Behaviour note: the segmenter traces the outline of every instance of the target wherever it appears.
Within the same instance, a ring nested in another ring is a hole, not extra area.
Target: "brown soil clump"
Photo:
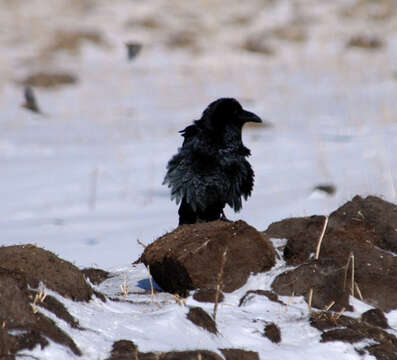
[[[30,245],[17,245],[15,246],[9,246],[0,248],[0,261],[1,267],[13,271],[23,273],[30,285],[34,288],[38,287],[38,282],[41,281],[50,289],[55,291],[67,298],[77,301],[90,301],[93,291],[86,281],[81,271],[75,266],[69,262],[61,259],[49,251]]]
[[[261,34],[255,34],[250,36],[245,40],[245,41],[242,46],[243,49],[248,51],[251,52],[265,55],[270,56],[275,54],[275,52],[274,48],[270,45],[268,39]]]
[[[374,326],[377,326],[382,328],[385,329],[389,328],[388,322],[383,312],[379,309],[370,309],[362,314],[361,319],[366,322]]]
[[[200,327],[214,334],[217,334],[217,329],[215,321],[201,308],[199,307],[192,307],[189,311],[187,315],[187,317],[191,322]]]
[[[217,285],[223,254],[227,250],[222,280],[224,292],[231,292],[244,285],[250,273],[257,273],[269,270],[275,264],[275,252],[271,243],[267,237],[242,221],[233,222],[215,221],[213,222],[180,226],[171,233],[164,235],[146,248],[140,259],[146,266],[150,266],[150,271],[155,281],[166,291],[186,296],[189,290],[200,288],[215,289]]]
[[[264,331],[264,336],[266,336],[271,341],[274,343],[280,343],[281,341],[281,332],[279,328],[276,324],[272,323],[271,323],[267,325],[266,324]]]
[[[329,216],[329,220],[320,251],[319,260],[315,261],[313,258],[325,218],[320,216],[293,219],[289,219],[273,224],[267,229],[266,234],[273,237],[289,239],[284,250],[284,258],[289,265],[299,266],[295,269],[285,272],[276,278],[272,286],[277,293],[284,295],[304,295],[307,300],[310,289],[313,289],[313,306],[322,309],[332,301],[336,302],[332,310],[338,310],[344,307],[349,310],[348,297],[353,291],[356,297],[362,296],[364,301],[384,311],[397,308],[397,290],[394,285],[397,281],[397,258],[386,251],[397,251],[397,234],[394,230],[397,226],[397,206],[375,197],[370,196],[365,199],[356,196],[353,200],[347,203]],[[353,277],[351,256],[354,255],[354,280]]]
[[[97,46],[105,47],[108,45],[104,38],[100,32],[94,30],[84,31],[70,31],[60,30],[55,33],[53,39],[51,43],[43,52],[45,54],[49,54],[54,53],[60,51],[67,51],[70,53],[75,55],[78,54],[81,48],[84,43],[88,43],[93,44]]]
[[[384,42],[379,38],[375,36],[361,35],[356,35],[351,37],[349,41],[347,42],[346,47],[351,48],[358,48],[370,50],[376,50],[381,48],[384,46]]]
[[[97,285],[101,284],[104,281],[112,277],[110,273],[101,269],[91,268],[86,268],[80,271],[89,279],[92,284]]]
[[[323,342],[334,341],[340,341],[352,343],[360,342],[365,339],[370,339],[377,343],[374,345],[369,345],[363,348],[380,360],[387,359],[391,360],[396,358],[397,348],[397,338],[393,335],[376,326],[372,325],[365,321],[348,317],[343,315],[336,319],[333,314],[325,312],[313,313],[311,320],[311,325],[323,332],[321,337]]]
[[[258,353],[251,351],[247,351],[239,349],[220,349],[220,350],[225,357],[225,360],[260,360]]]
[[[146,360],[197,360],[199,357],[203,360],[223,360],[220,356],[215,353],[205,350],[186,351],[178,352],[156,353],[143,353],[138,351],[138,347],[131,341],[127,340],[119,340],[114,343],[112,349],[111,356],[105,360],[129,360],[133,359]]]
[[[239,304],[239,306],[244,306],[248,300],[254,296],[258,295],[261,296],[265,296],[270,300],[274,302],[276,302],[280,304],[285,305],[284,303],[279,300],[278,295],[271,291],[263,290],[250,290],[246,292],[246,294],[240,299]]]
[[[42,349],[49,344],[47,338],[55,342],[70,348],[73,353],[81,356],[81,352],[71,338],[56,326],[53,321],[36,311],[34,307],[41,306],[47,299],[35,301],[29,289],[29,282],[23,273],[0,268],[0,359],[4,356],[14,356],[19,350],[26,349],[32,350],[36,345],[40,345]]]
[[[76,76],[68,73],[60,72],[37,72],[39,73],[34,73],[28,76],[19,83],[25,86],[29,86],[47,88],[53,88],[61,86],[68,85],[76,84],[77,80]]]

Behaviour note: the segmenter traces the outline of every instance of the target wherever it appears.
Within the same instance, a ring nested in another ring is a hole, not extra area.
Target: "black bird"
[[[184,138],[182,147],[178,149],[178,153],[172,157],[167,166],[167,171],[163,184],[167,184],[171,189],[171,200],[176,199],[177,204],[181,202],[179,210],[179,224],[190,224],[203,221],[213,221],[224,217],[223,209],[227,204],[237,212],[242,208],[242,196],[245,200],[251,195],[254,181],[254,172],[246,159],[250,154],[250,150],[242,143],[242,127],[247,122],[263,122],[258,116],[251,112],[244,110],[238,101],[232,98],[220,98],[209,105],[202,114],[201,119],[197,120],[180,132]]]

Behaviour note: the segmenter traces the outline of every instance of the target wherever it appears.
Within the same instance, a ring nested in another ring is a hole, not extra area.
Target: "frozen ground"
[[[199,1],[195,10],[177,1],[126,2],[82,1],[26,1],[4,2],[0,9],[2,64],[0,75],[0,175],[0,244],[33,242],[57,253],[80,266],[97,265],[105,268],[134,261],[142,251],[136,239],[149,243],[177,224],[177,207],[169,201],[167,188],[161,185],[167,161],[181,143],[178,131],[198,117],[209,102],[221,96],[235,96],[247,107],[275,125],[269,129],[245,129],[244,140],[253,153],[251,160],[256,172],[255,192],[239,214],[226,213],[232,219],[242,218],[263,231],[271,222],[285,217],[327,213],[356,194],[376,194],[394,200],[397,160],[394,149],[397,141],[396,100],[397,81],[392,76],[397,69],[396,22],[394,17],[375,23],[362,15],[346,19],[340,16],[341,10],[353,8],[354,2],[335,2],[318,6],[317,2],[303,1],[292,7],[285,1],[266,4],[257,1],[248,6],[232,1],[226,10],[220,2]],[[78,84],[52,90],[36,89],[38,101],[45,115],[36,115],[21,108],[22,88],[15,82],[38,70],[70,72],[78,77]],[[241,43],[252,34],[265,34],[278,25],[288,27],[291,22],[303,23],[308,39],[301,43],[269,38],[277,54],[269,56],[241,50]],[[96,30],[104,37],[106,45],[98,46],[86,42],[74,55],[67,50],[50,52],[54,32]],[[387,45],[381,50],[344,49],[349,36],[360,32],[380,35]],[[145,46],[135,62],[127,62],[124,41],[140,41]],[[333,183],[338,189],[334,196],[312,194],[312,188],[321,183]],[[173,39],[185,31],[193,39],[181,48],[171,46]]]
[[[102,283],[98,290],[111,296],[120,298],[121,302],[109,301],[105,303],[95,299],[86,304],[65,300],[57,294],[49,291],[51,295],[58,297],[67,307],[71,314],[78,319],[82,327],[89,330],[83,331],[73,328],[44,309],[39,310],[57,322],[61,329],[70,334],[79,348],[83,350],[83,359],[105,359],[111,349],[113,342],[122,339],[128,339],[139,345],[140,352],[200,349],[206,349],[221,354],[218,348],[238,348],[258,352],[261,360],[285,359],[290,360],[304,359],[327,360],[335,359],[348,360],[369,360],[375,359],[369,355],[359,356],[353,348],[361,349],[370,344],[370,341],[362,341],[353,345],[341,342],[320,343],[321,333],[310,325],[308,306],[302,297],[279,297],[286,305],[273,302],[262,296],[252,296],[239,308],[239,301],[249,289],[268,289],[275,276],[285,270],[285,263],[279,262],[270,272],[256,276],[252,276],[245,286],[226,296],[217,313],[216,321],[219,334],[215,335],[191,323],[186,317],[190,306],[199,306],[212,315],[214,305],[199,303],[189,297],[185,306],[179,305],[171,294],[164,293],[156,294],[152,302],[149,292],[143,293],[142,286],[137,286],[140,280],[147,277],[147,271],[142,264],[132,268],[117,268],[117,276]],[[41,359],[69,359],[78,358],[61,346],[53,343],[43,351],[39,347],[28,353]],[[263,336],[264,327],[272,322],[277,324],[281,331],[283,341],[279,344],[275,344]],[[353,313],[345,312],[349,316],[358,317],[371,307],[351,297],[351,301],[357,311]],[[124,273],[131,292],[125,299],[120,293],[120,284],[124,283]],[[389,323],[393,328],[395,315],[393,311],[389,316]],[[394,330],[389,331],[396,334]]]
[[[142,250],[136,239],[148,244],[177,225],[177,206],[169,201],[167,188],[161,185],[167,162],[181,143],[178,131],[198,117],[209,102],[219,97],[237,97],[245,106],[273,124],[273,128],[245,129],[244,142],[253,151],[251,161],[256,173],[254,193],[238,215],[228,210],[226,215],[233,219],[243,219],[263,231],[272,222],[286,217],[328,213],[356,194],[373,194],[395,201],[397,126],[397,64],[397,20],[390,14],[383,14],[381,5],[365,6],[366,1],[253,1],[242,5],[240,1],[197,1],[194,8],[180,1],[153,1],[30,0],[11,0],[0,4],[0,200],[0,245],[35,243],[80,266],[96,266],[107,269],[119,269],[137,259]],[[78,76],[78,84],[54,89],[35,89],[43,115],[36,115],[22,108],[22,88],[17,81],[38,70],[65,71]],[[65,50],[50,50],[55,32],[89,29],[104,35],[105,43],[99,46],[85,42],[75,54]],[[379,50],[345,49],[349,37],[358,33],[380,36],[386,45]],[[268,39],[276,54],[270,56],[241,50],[245,39],[257,33]],[[312,359],[345,359],[357,359],[355,352],[331,345],[340,355],[332,355],[329,344],[310,347]],[[275,39],[271,35],[274,29],[297,23],[305,30],[307,37],[303,42]],[[305,315],[304,302],[298,303],[277,315],[274,308],[268,311],[288,324],[292,321],[299,328],[299,318]],[[164,313],[181,316],[174,303],[157,310],[152,305],[146,314],[160,323]],[[142,53],[132,62],[127,61],[124,43],[132,40],[144,43]],[[295,332],[290,334],[291,346],[280,349],[279,358],[293,359],[301,341]],[[313,186],[330,182],[338,188],[333,196],[313,192]],[[240,339],[228,338],[235,344],[251,344],[254,351],[259,348],[249,335]],[[228,332],[229,308],[224,306],[219,321]],[[241,317],[241,321],[249,321],[257,309],[255,301]],[[123,305],[112,304],[110,311],[125,317]],[[217,340],[197,337],[211,348],[218,346]],[[100,313],[101,303],[88,304],[88,311]],[[150,349],[142,338],[138,343],[142,351]],[[114,328],[121,336],[135,330]],[[181,346],[190,348],[201,345],[184,342]],[[353,8],[350,18],[341,13]],[[236,303],[233,294],[226,302]],[[262,359],[270,359],[262,349]]]

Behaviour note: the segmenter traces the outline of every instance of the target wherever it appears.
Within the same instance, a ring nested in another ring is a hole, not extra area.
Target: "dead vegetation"
[[[76,84],[78,80],[76,76],[72,74],[64,72],[46,72],[42,71],[44,72],[39,72],[29,75],[19,82],[25,86],[29,86],[43,88],[55,88],[67,85],[71,85]]]
[[[347,48],[357,48],[369,50],[377,50],[385,46],[384,41],[377,36],[375,35],[359,34],[351,37],[348,41],[346,45]]]
[[[96,30],[77,30],[73,31],[65,30],[58,30],[54,35],[48,46],[43,49],[41,53],[44,57],[52,55],[60,51],[65,51],[73,55],[77,55],[80,53],[82,45],[86,43],[105,48],[109,46],[109,45],[102,34]]]

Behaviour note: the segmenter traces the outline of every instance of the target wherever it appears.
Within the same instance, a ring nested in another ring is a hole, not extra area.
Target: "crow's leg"
[[[193,224],[197,222],[197,216],[196,212],[194,212],[190,205],[186,202],[185,198],[183,198],[178,212],[179,216],[179,225],[188,224]]]
[[[198,210],[197,215],[198,217],[201,221],[206,222],[213,221],[221,219],[221,215],[223,214],[223,210],[224,204],[212,204],[203,211]]]

